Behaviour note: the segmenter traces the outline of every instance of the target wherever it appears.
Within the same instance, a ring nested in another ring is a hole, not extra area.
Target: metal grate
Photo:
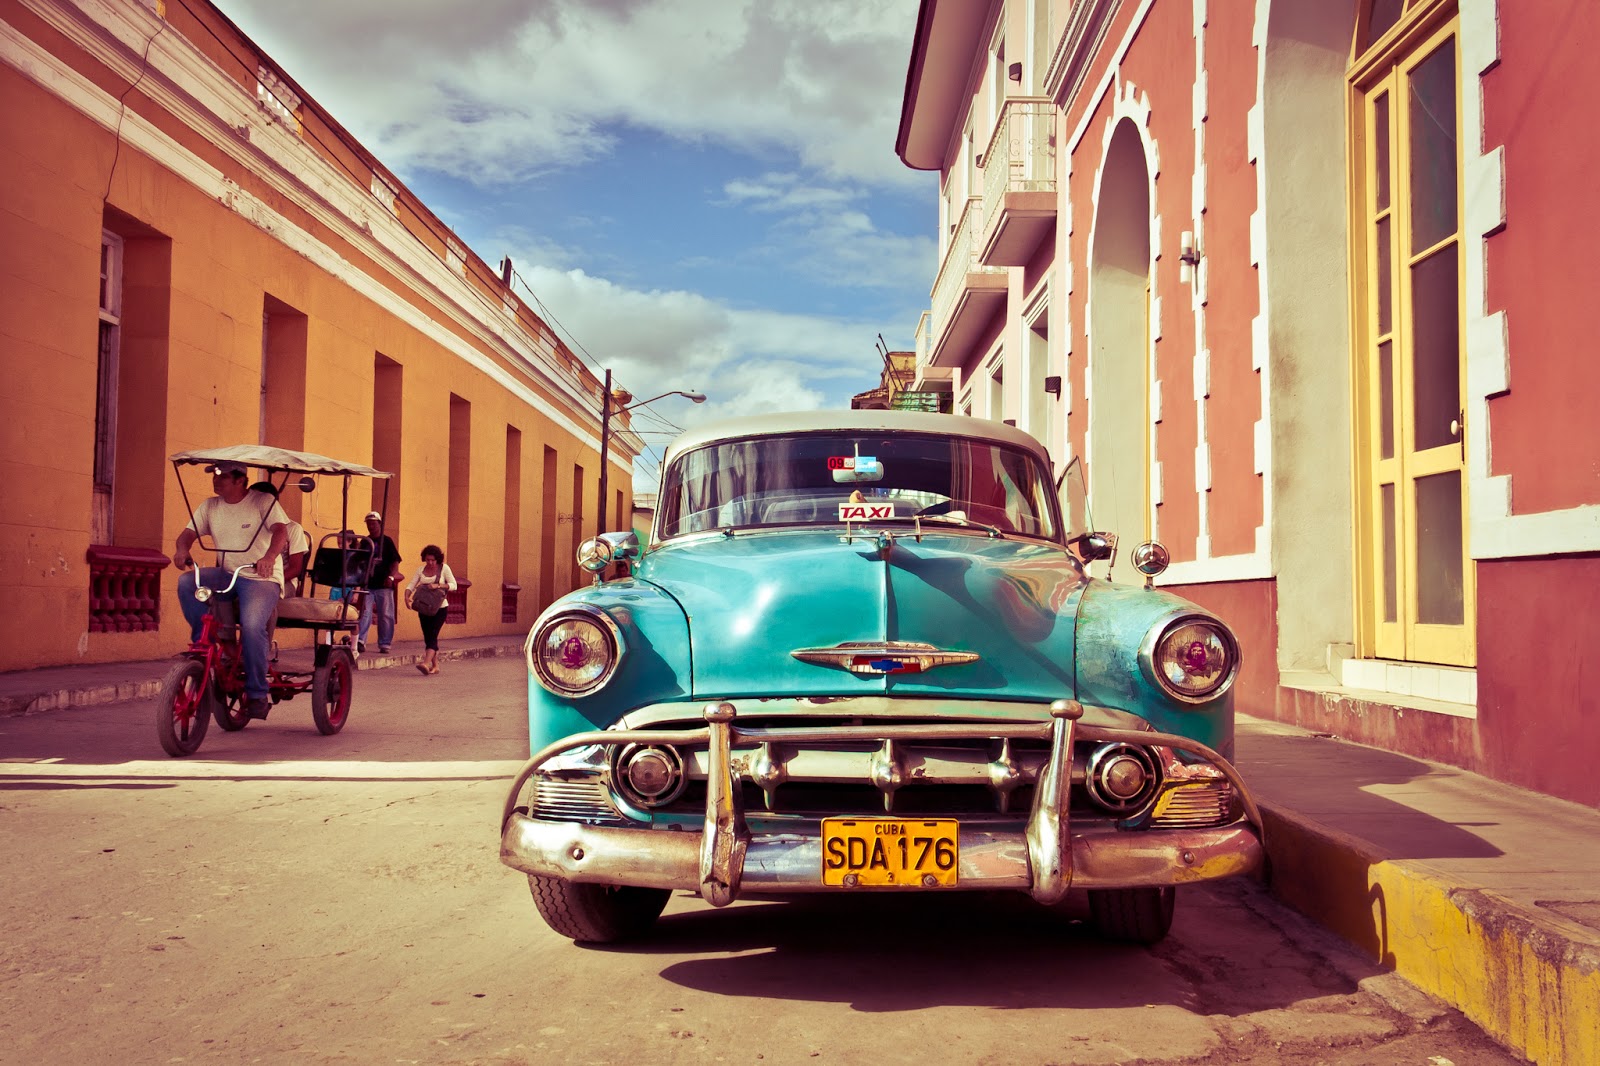
[[[1181,786],[1172,790],[1158,802],[1155,815],[1151,822],[1152,828],[1200,828],[1223,824],[1230,819],[1233,805],[1233,788],[1225,783]]]
[[[609,801],[607,791],[600,783],[593,781],[567,782],[536,778],[534,785],[533,808],[530,813],[533,817],[555,821],[595,821],[618,822],[623,819]]]

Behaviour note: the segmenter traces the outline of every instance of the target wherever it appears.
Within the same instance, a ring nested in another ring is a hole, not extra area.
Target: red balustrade
[[[170,563],[170,559],[158,550],[107,545],[91,545],[85,554],[90,568],[89,631],[122,633],[156,631],[160,624],[160,574]]]

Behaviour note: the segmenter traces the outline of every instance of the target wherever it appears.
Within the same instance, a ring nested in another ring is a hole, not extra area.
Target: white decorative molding
[[[366,231],[352,221],[363,217],[354,207],[361,193],[279,124],[265,120],[251,98],[180,35],[164,33],[151,40],[159,24],[140,6],[103,0],[82,0],[70,11],[43,0],[26,0],[31,9],[120,76],[135,78],[146,46],[151,49],[150,68],[141,87],[158,105],[235,159],[252,174],[400,276],[417,280],[416,290],[441,314],[427,314],[232,181],[135,111],[123,113],[116,99],[11,25],[0,22],[0,59],[107,131],[119,130],[125,142],[399,319],[406,322],[552,420],[586,447],[599,448],[595,428],[585,427],[501,365],[489,350],[584,410],[592,406],[568,383],[557,383],[511,342],[519,340],[536,350],[521,325],[508,333],[504,321],[488,322],[480,300],[464,306],[443,294],[445,285],[459,292],[465,284],[392,218],[374,219]],[[484,345],[482,349],[464,340],[445,323],[454,321]],[[236,136],[241,127],[252,131],[248,139]],[[348,211],[335,208],[342,199]]]
[[[373,195],[387,210],[391,214],[395,214],[399,190],[375,169],[371,178],[370,188]]]
[[[1459,0],[1462,74],[1476,79],[1475,91],[1462,90],[1464,270],[1465,278],[1468,475],[1470,552],[1476,560],[1600,551],[1600,504],[1536,513],[1513,513],[1512,475],[1491,473],[1490,400],[1512,389],[1508,325],[1505,311],[1488,309],[1487,241],[1508,225],[1503,146],[1484,146],[1483,77],[1499,63],[1498,0]]]
[[[1344,689],[1439,702],[1442,706],[1427,706],[1428,710],[1468,719],[1477,717],[1477,677],[1475,669],[1447,667],[1379,659],[1346,658],[1340,664],[1339,684]]]
[[[1195,413],[1196,559],[1210,558],[1212,541],[1210,519],[1212,476],[1209,436],[1210,352],[1205,346],[1207,329],[1204,293],[1205,225],[1207,205],[1207,155],[1206,120],[1209,114],[1209,75],[1207,66],[1206,29],[1208,18],[1208,0],[1193,0],[1193,29],[1195,72],[1191,103],[1194,137],[1194,172],[1190,187],[1191,195],[1189,227],[1195,252],[1199,255],[1202,269],[1191,270],[1191,309],[1194,333],[1193,394]]]
[[[1265,554],[1259,551],[1255,553],[1209,558],[1173,563],[1156,582],[1163,587],[1269,579],[1273,576]]]
[[[302,101],[289,85],[270,67],[260,63],[257,69],[257,102],[268,116],[300,132],[298,114]]]
[[[1259,418],[1254,427],[1255,472],[1260,478],[1262,522],[1256,529],[1256,557],[1269,574],[1273,569],[1272,553],[1274,510],[1271,434],[1272,408],[1272,383],[1270,351],[1268,270],[1262,269],[1267,245],[1266,220],[1265,109],[1270,9],[1273,0],[1256,0],[1252,35],[1257,57],[1255,100],[1247,113],[1247,161],[1254,169],[1256,184],[1256,207],[1250,218],[1250,261],[1257,269],[1258,299],[1257,316],[1252,322],[1252,365],[1256,372],[1259,401]]]

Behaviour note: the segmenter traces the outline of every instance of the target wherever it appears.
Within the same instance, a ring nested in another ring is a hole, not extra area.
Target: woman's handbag
[[[433,615],[446,608],[447,588],[441,583],[419,584],[412,594],[412,606],[421,615]]]

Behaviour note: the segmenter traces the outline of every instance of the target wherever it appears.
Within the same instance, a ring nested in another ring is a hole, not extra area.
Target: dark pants
[[[436,651],[438,650],[438,636],[445,622],[448,612],[447,610],[442,609],[431,615],[419,613],[419,619],[425,643],[425,648]]]

